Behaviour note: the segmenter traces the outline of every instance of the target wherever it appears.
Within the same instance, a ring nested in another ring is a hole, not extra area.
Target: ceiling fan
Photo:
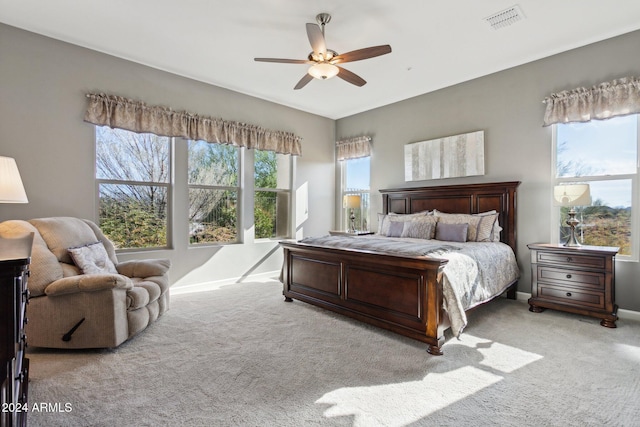
[[[264,62],[286,63],[295,64],[312,64],[308,71],[296,85],[293,89],[297,90],[302,88],[306,85],[314,78],[323,80],[331,78],[337,75],[340,78],[359,87],[365,85],[366,81],[354,73],[336,64],[339,64],[361,60],[383,55],[391,52],[391,45],[380,45],[351,51],[343,54],[339,54],[335,51],[327,48],[325,43],[324,30],[325,24],[329,23],[331,19],[331,15],[327,13],[321,13],[316,16],[317,24],[311,23],[306,24],[307,35],[313,50],[308,56],[308,58],[299,60],[293,59],[267,58],[254,58],[255,61]]]

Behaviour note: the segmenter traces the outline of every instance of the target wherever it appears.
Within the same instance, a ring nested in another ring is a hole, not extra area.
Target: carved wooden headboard
[[[499,213],[498,221],[502,228],[501,241],[510,245],[516,254],[516,190],[520,183],[519,181],[506,182],[458,185],[389,189],[379,190],[383,198],[383,213],[399,213],[403,214],[436,209],[442,212],[472,214],[494,210]]]

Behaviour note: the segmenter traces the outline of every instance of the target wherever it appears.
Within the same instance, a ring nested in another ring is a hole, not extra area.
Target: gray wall
[[[552,92],[594,84],[640,73],[640,31],[629,34],[577,49],[390,105],[338,120],[336,130],[337,139],[364,134],[373,136],[372,175],[372,213],[381,212],[381,197],[375,193],[377,189],[388,188],[518,180],[522,182],[518,191],[518,213],[517,222],[518,255],[522,277],[519,283],[519,291],[530,293],[530,267],[528,243],[550,241],[551,235],[550,215],[551,209],[551,155],[552,129],[541,127],[544,110],[543,99]],[[476,131],[485,130],[485,176],[409,183],[404,181],[403,146],[407,143]],[[638,262],[618,262],[616,266],[616,301],[621,308],[640,311],[640,287],[637,282],[640,272]],[[371,217],[374,225],[377,218]]]
[[[381,211],[381,199],[374,190],[383,188],[513,180],[522,180],[518,195],[518,255],[522,273],[519,289],[523,292],[531,291],[527,243],[550,240],[551,128],[541,128],[544,106],[540,101],[551,92],[585,86],[619,77],[638,74],[640,70],[640,32],[635,32],[431,93],[336,121],[302,112],[0,24],[0,154],[16,158],[31,203],[24,205],[0,205],[0,220],[62,215],[96,219],[93,126],[82,121],[86,101],[84,93],[98,91],[122,95],[149,103],[293,132],[303,138],[303,156],[297,159],[295,188],[297,194],[310,193],[307,203],[298,197],[297,217],[293,219],[299,236],[323,234],[334,226],[335,198],[334,139],[364,134],[373,135],[374,151],[372,158],[372,213]],[[121,259],[140,257],[170,257],[173,262],[171,277],[174,286],[183,286],[277,270],[282,259],[275,242],[256,242],[218,247],[188,248],[184,240],[176,241],[174,249],[121,255]],[[467,132],[485,130],[485,176],[435,181],[404,183],[403,147],[406,143]],[[634,262],[617,262],[616,299],[621,308],[640,311],[640,288],[634,279],[640,275],[640,266]],[[173,221],[178,233],[184,233],[186,219],[176,216]],[[176,161],[186,161],[178,148]],[[176,203],[185,203],[184,197],[176,196]]]
[[[297,176],[293,189],[305,189],[314,196],[308,200],[308,218],[303,211],[294,220],[300,234],[322,234],[333,227],[334,180],[325,178],[334,175],[334,147],[335,121],[147,67],[131,62],[0,24],[0,155],[15,157],[30,201],[24,205],[0,205],[0,221],[62,215],[96,219],[96,193],[94,175],[94,126],[83,122],[87,92],[104,92],[141,100],[149,104],[259,125],[271,129],[290,131],[302,137],[303,156],[296,159]],[[120,255],[121,260],[139,257],[168,257],[172,259],[171,281],[176,287],[278,270],[281,264],[281,253],[276,242],[255,242],[217,247],[188,248],[186,242],[187,225],[184,209],[176,209],[174,218],[175,240],[173,249]],[[186,203],[185,178],[176,177],[176,182],[175,203],[180,208]],[[176,146],[176,162],[186,164],[185,146]]]

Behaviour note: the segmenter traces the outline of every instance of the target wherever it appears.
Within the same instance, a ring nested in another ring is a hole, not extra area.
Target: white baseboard
[[[623,309],[618,309],[618,312],[617,312],[619,319],[631,320],[636,321],[640,321],[640,312],[636,311],[629,310]],[[521,292],[517,292],[517,300],[526,302],[532,295],[529,293]]]
[[[245,276],[231,278],[214,281],[206,282],[190,285],[172,287],[170,292],[172,296],[191,293],[215,290],[228,285],[246,282],[261,282],[271,280],[277,280],[280,274],[279,270],[274,271]]]
[[[636,311],[629,310],[623,309],[619,309],[617,314],[620,319],[631,320],[640,322],[640,312]]]

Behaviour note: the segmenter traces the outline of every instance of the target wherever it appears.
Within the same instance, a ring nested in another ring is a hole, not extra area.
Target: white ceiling
[[[640,0],[460,0],[438,1],[412,0],[241,0],[0,0],[0,22],[198,80],[330,118],[337,119],[415,96],[628,32],[640,29]],[[343,65],[369,82],[360,89],[338,78],[323,81],[313,80],[303,89],[294,91],[293,87],[306,71],[307,65],[254,62],[253,57],[305,59],[311,49],[305,32],[305,23],[313,22],[320,11],[330,13],[333,20],[325,27],[327,47],[341,53],[369,46],[390,44],[393,50],[391,54]],[[483,19],[516,4],[522,9],[525,19],[500,30],[493,30]]]

